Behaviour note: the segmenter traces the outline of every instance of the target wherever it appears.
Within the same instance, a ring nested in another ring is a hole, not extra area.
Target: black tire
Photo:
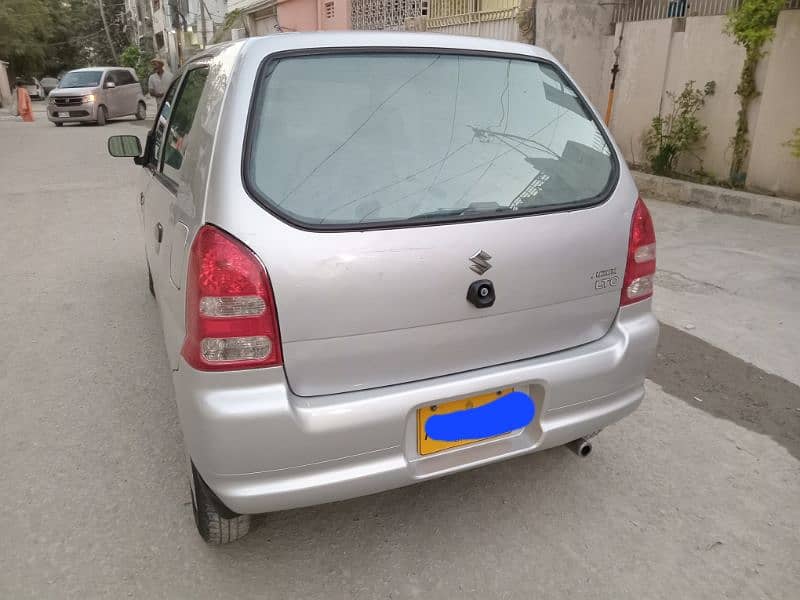
[[[251,521],[251,515],[241,515],[234,513],[222,505],[211,490],[207,486],[194,468],[192,466],[192,503],[196,525],[200,535],[207,544],[218,545],[230,543],[242,538],[249,532]]]
[[[98,109],[97,118],[96,122],[98,126],[102,126],[106,125],[108,119],[108,115],[107,110],[105,106],[100,106]]]
[[[57,127],[61,127],[63,126],[63,122],[54,122],[54,125]]]
[[[135,114],[136,120],[145,120],[147,112],[146,108],[146,104],[143,102],[139,102],[137,106],[137,110]]]
[[[153,281],[151,270],[148,263],[148,283],[150,294],[155,298],[154,282]]]

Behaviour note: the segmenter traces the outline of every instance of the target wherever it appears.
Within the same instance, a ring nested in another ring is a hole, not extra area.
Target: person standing
[[[158,57],[151,60],[153,71],[148,80],[148,92],[160,104],[169,87],[172,80],[171,74],[165,70],[165,61]]]
[[[34,120],[31,100],[29,94],[22,81],[18,80],[15,83],[16,89],[17,111],[22,120],[26,122],[33,122]]]

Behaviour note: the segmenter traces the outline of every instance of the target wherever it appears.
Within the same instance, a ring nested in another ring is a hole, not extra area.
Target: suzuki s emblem
[[[470,261],[472,264],[468,267],[478,274],[482,275],[491,268],[491,264],[488,261],[493,257],[483,250],[480,250],[470,257]]]

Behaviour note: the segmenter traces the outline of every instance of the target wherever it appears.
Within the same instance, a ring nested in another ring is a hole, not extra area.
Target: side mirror
[[[109,137],[107,146],[110,155],[114,157],[125,157],[137,159],[141,156],[142,152],[141,143],[137,135],[116,135]]]
[[[116,84],[113,82],[107,82],[105,86],[108,89],[112,89],[116,87]]]

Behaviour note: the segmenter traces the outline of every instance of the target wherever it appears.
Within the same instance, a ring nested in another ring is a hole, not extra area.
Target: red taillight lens
[[[273,293],[266,270],[252,251],[233,237],[210,225],[204,225],[197,233],[190,252],[186,296],[186,335],[181,355],[193,367],[200,370],[230,370],[282,365],[281,346]]]
[[[654,227],[649,211],[641,199],[637,199],[633,213],[629,242],[627,261],[621,296],[620,306],[624,306],[651,297],[653,292],[654,278],[656,267],[656,243]]]

